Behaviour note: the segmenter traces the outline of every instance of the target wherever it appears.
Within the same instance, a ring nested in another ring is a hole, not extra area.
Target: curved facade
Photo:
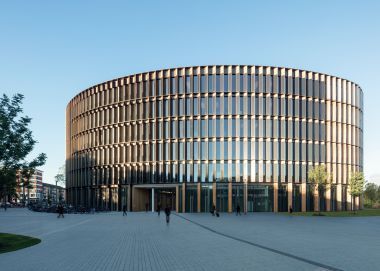
[[[132,75],[102,83],[85,90],[73,98],[67,106],[66,141],[67,197],[70,204],[104,209],[119,210],[125,205],[131,210],[155,209],[158,204],[162,206],[169,205],[181,212],[207,212],[214,203],[219,211],[233,211],[238,205],[245,211],[287,211],[290,205],[296,211],[319,210],[342,210],[350,208],[352,199],[347,191],[350,172],[363,170],[363,93],[358,85],[348,80],[320,73],[288,68],[260,66],[201,66],[167,69]],[[334,184],[325,191],[319,191],[308,185],[308,171],[317,164],[325,164]]]

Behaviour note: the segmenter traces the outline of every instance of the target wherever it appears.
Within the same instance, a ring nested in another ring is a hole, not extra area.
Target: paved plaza
[[[158,218],[156,213],[128,213],[127,218],[116,212],[90,215],[69,214],[63,219],[57,219],[55,214],[36,213],[23,209],[10,209],[0,212],[0,232],[22,234],[40,238],[42,242],[38,245],[10,253],[0,254],[0,270],[124,270],[380,270],[380,217],[343,218],[321,217],[290,217],[286,215],[270,213],[257,213],[239,216],[232,214],[222,214],[219,218],[213,217],[209,214],[172,214],[170,225],[166,226],[164,213]]]

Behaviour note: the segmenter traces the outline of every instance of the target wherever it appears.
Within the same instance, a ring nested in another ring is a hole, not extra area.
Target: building
[[[53,203],[58,201],[59,202],[64,202],[65,200],[65,188],[61,187],[62,186],[57,186],[53,184],[45,183],[43,183],[43,199],[44,201]],[[58,198],[57,195],[57,191],[58,193]]]
[[[208,212],[214,203],[220,212],[232,212],[238,204],[244,211],[287,211],[290,205],[296,211],[327,210],[345,210],[350,207],[352,200],[347,187],[351,171],[363,171],[363,92],[358,85],[345,79],[321,73],[289,68],[247,65],[249,66],[201,66],[167,69],[132,75],[98,84],[81,92],[69,102],[66,112],[66,153],[67,199],[70,204],[118,210],[126,204],[129,210],[140,211],[146,208],[154,210],[159,202],[163,208],[168,204],[179,212]],[[324,191],[312,187],[308,181],[308,173],[311,168],[324,163],[334,183]],[[359,206],[359,200],[355,198],[355,204]]]
[[[34,174],[31,177],[29,181],[30,186],[29,190],[29,192],[27,188],[23,189],[22,184],[23,184],[23,180],[19,178],[20,174],[18,172],[17,175],[17,179],[16,181],[18,185],[17,186],[16,191],[17,199],[15,199],[19,202],[22,202],[23,198],[23,192],[25,192],[25,198],[26,202],[37,202],[42,200],[43,198],[43,171],[36,169]],[[28,197],[29,194],[29,199]]]

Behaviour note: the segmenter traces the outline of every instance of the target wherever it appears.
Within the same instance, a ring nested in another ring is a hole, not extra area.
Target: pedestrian
[[[292,214],[293,210],[291,204],[289,207],[289,213]]]
[[[212,216],[215,216],[216,208],[215,204],[214,206],[213,204],[211,211]]]
[[[62,215],[62,218],[64,218],[64,214],[62,213],[64,213],[64,209],[62,205],[58,205],[57,212],[58,210],[58,217],[56,218],[60,218]]]
[[[7,209],[7,203],[5,201],[4,206],[4,210],[6,213]]]
[[[147,203],[146,202],[145,207],[146,212],[148,212],[149,204]]]
[[[239,204],[237,204],[236,211],[236,215],[241,215],[241,209]]]
[[[123,216],[127,216],[127,206],[125,205],[123,205]]]
[[[157,208],[157,213],[159,217],[160,215],[161,207],[160,203],[158,203]]]
[[[167,225],[168,225],[170,221],[170,216],[171,210],[168,206],[165,208],[166,220]]]

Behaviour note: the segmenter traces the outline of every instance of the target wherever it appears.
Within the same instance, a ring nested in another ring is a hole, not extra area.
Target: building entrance
[[[141,186],[134,186],[133,191],[132,201],[133,211],[149,211],[153,212],[157,211],[158,204],[163,212],[166,207],[170,207],[172,211],[176,211],[176,187],[169,187],[157,186],[153,187]]]

